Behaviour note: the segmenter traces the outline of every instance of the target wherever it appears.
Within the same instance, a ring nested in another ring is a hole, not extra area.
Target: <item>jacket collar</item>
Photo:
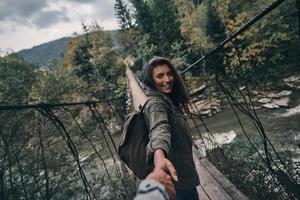
[[[160,97],[164,99],[173,107],[173,103],[169,96],[168,96],[157,90],[151,88],[147,86],[144,86],[144,90],[147,97]]]

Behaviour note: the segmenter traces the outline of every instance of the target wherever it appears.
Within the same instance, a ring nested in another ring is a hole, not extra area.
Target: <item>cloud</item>
[[[114,5],[115,1],[111,0],[103,0],[95,2],[94,7],[95,13],[102,19],[112,19],[114,16]]]
[[[38,28],[44,28],[50,25],[54,25],[55,23],[62,22],[75,21],[74,17],[75,18],[80,18],[80,20],[85,20],[89,18],[93,18],[100,21],[111,20],[114,18],[114,0],[47,0],[0,0],[0,22],[4,22],[9,23],[15,26],[20,25],[24,25],[29,27],[35,26]]]
[[[115,0],[0,0],[0,50],[12,48],[17,51],[18,50],[31,47],[51,40],[66,36],[70,36],[73,32],[77,32],[81,33],[82,29],[82,21],[87,25],[96,22],[106,30],[110,30],[119,28],[114,13],[114,6]]]
[[[62,11],[56,10],[47,10],[49,11],[44,11],[39,13],[32,19],[32,23],[38,27],[41,28],[45,28],[57,23],[62,22],[69,22],[71,21],[69,17]]]
[[[47,1],[43,0],[1,0],[0,5],[0,21],[7,20],[12,20],[12,21],[16,20],[20,20],[25,17],[29,17],[33,15],[37,12],[44,8],[48,5]]]
[[[98,0],[67,0],[70,2],[83,3],[85,3],[83,4],[94,2]]]

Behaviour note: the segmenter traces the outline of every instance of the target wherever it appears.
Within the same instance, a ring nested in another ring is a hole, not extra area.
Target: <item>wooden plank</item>
[[[204,190],[211,200],[233,200],[230,195],[226,192],[218,182],[214,180],[214,179],[206,169],[206,168],[202,166],[198,157],[194,154],[194,159],[196,166],[196,168],[200,177],[200,183]],[[200,200],[202,197],[203,196],[200,196]]]
[[[223,188],[233,199],[240,200],[250,200],[245,195],[236,188],[236,186],[231,183],[218,169],[205,158],[201,158],[199,162],[203,165],[206,169]]]
[[[199,195],[199,199],[202,200],[212,200],[210,198],[202,186],[203,185],[199,185],[197,188],[198,193]]]

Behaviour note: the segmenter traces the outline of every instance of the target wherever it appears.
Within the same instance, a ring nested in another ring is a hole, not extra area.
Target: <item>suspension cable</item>
[[[32,109],[42,109],[51,108],[68,106],[87,105],[91,105],[99,103],[121,99],[121,97],[117,97],[119,98],[113,98],[103,99],[96,101],[90,101],[78,102],[56,103],[52,103],[54,104],[48,103],[41,103],[28,105],[24,104],[12,105],[0,105],[0,110],[13,110]]]

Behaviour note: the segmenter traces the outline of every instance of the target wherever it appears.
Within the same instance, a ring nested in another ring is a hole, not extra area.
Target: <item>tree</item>
[[[117,91],[118,95],[122,95],[118,87],[121,86],[123,92],[125,92],[125,88],[119,84],[122,82],[118,79],[121,79],[125,73],[125,69],[119,61],[121,57],[117,51],[113,49],[111,35],[107,32],[103,31],[101,27],[94,24],[94,25],[85,27],[86,33],[82,36],[77,36],[71,40],[68,47],[66,59],[64,63],[65,67],[69,73],[74,74],[79,78],[78,81],[80,86],[77,89],[85,99],[88,98],[103,98],[114,97],[115,93],[113,92]]]
[[[73,101],[74,95],[77,91],[75,90],[78,86],[75,80],[77,78],[68,73],[63,71],[63,69],[59,64],[58,66],[49,65],[47,69],[37,70],[36,74],[39,78],[35,82],[32,87],[30,94],[31,103],[55,103],[65,101]]]
[[[231,72],[237,72],[237,67],[241,65],[246,76],[246,80],[254,84],[265,83],[268,81],[278,81],[279,78],[290,72],[296,70],[294,68],[295,64],[299,58],[295,53],[299,48],[294,27],[295,18],[288,13],[295,12],[295,6],[293,1],[287,1],[268,14],[257,22],[249,29],[237,36],[234,42],[234,46],[230,43],[226,45],[224,49],[225,55],[224,63],[228,66],[227,70]],[[273,2],[269,0],[259,1],[244,1],[234,2],[230,0],[222,1],[217,0],[213,2],[217,12],[223,24],[225,30],[225,34],[228,35],[238,30],[243,24],[266,6]],[[237,58],[239,54],[240,60]]]
[[[28,95],[30,91],[31,87],[35,80],[35,70],[37,67],[31,64],[26,63],[23,59],[13,54],[11,55],[0,58],[0,89],[1,87],[0,96],[0,104],[19,104],[28,102]]]
[[[128,8],[128,7],[124,1],[122,0],[116,0],[114,7],[116,14],[117,18],[118,18],[121,29],[126,29],[133,28],[134,26],[130,11]]]
[[[153,22],[153,29],[150,33],[150,36],[154,44],[159,47],[159,52],[157,53],[167,56],[169,53],[171,49],[171,45],[176,42],[178,42],[182,39],[180,31],[180,24],[178,20],[177,19],[176,13],[177,11],[173,0],[167,0],[163,1],[157,0],[150,0],[149,3],[150,12],[152,16]]]
[[[182,35],[186,42],[185,44],[187,48],[187,61],[191,63],[198,59],[202,56],[206,54],[216,43],[218,37],[223,34],[222,29],[220,29],[221,25],[216,23],[218,20],[210,2],[203,1],[201,4],[196,4],[191,1],[187,2],[183,0],[177,0],[176,3],[178,9],[181,22],[181,26],[180,27]]]
[[[146,0],[130,0],[131,4],[132,3],[134,10],[134,14],[133,14],[138,30],[145,34],[149,33],[152,31],[153,25],[153,20],[150,12],[149,7],[145,1]]]
[[[73,55],[72,62],[76,68],[75,70],[78,77],[81,78],[89,83],[93,83],[93,79],[92,75],[94,72],[93,67],[90,61],[92,58],[92,56],[90,52],[90,47],[91,49],[92,45],[87,38],[86,36],[85,38],[83,38],[79,44],[79,45],[75,50]]]
[[[141,0],[130,0],[134,8],[137,26],[141,33],[149,35],[150,42],[154,45],[159,47],[156,53],[157,54],[168,56],[171,49],[171,45],[175,42],[179,42],[182,38],[180,32],[180,25],[176,15],[177,11],[173,0],[168,0],[164,1],[154,0],[145,1]]]
[[[196,6],[191,2],[187,2],[183,0],[177,0],[177,7],[179,11],[179,14],[181,22],[181,31],[182,35],[186,41],[189,48],[189,52],[194,52],[198,57],[203,54],[209,49],[213,47],[213,43],[206,30],[207,12],[207,7],[205,4],[197,5]]]

